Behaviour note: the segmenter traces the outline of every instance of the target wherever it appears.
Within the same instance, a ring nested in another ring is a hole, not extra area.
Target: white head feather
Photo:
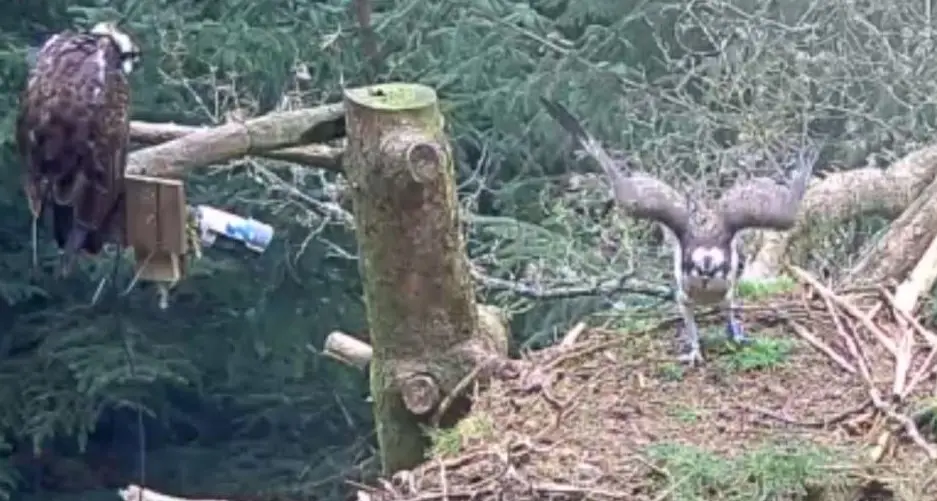
[[[122,60],[121,65],[122,71],[126,74],[130,74],[135,68],[140,59],[140,49],[130,36],[125,32],[121,30],[112,22],[99,22],[90,31],[91,34],[109,37],[113,42],[117,48]]]

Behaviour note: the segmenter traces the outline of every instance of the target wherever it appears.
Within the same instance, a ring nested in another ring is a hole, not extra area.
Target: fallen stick
[[[882,295],[890,302],[897,317],[902,336],[899,345],[899,355],[896,361],[893,395],[900,397],[909,393],[906,387],[907,380],[913,356],[914,332],[918,333],[933,346],[937,346],[935,342],[913,317],[912,313],[922,293],[931,290],[937,277],[937,236],[931,242],[906,279],[897,288],[893,298],[884,287],[880,287]]]
[[[845,328],[830,297],[825,295],[823,298],[826,306],[833,320],[834,324],[848,351],[855,361],[859,373],[863,379],[870,387],[874,388],[874,383],[862,349],[856,338],[851,331]]]
[[[574,326],[572,327],[562,339],[559,346],[566,348],[575,344],[579,337],[585,330],[588,325],[584,322],[579,322]]]
[[[229,501],[225,499],[199,498],[184,498],[176,497],[160,493],[140,486],[135,484],[131,484],[122,489],[118,489],[118,495],[124,501]]]
[[[809,284],[822,296],[829,298],[834,304],[861,322],[863,326],[870,331],[883,346],[891,352],[893,356],[898,357],[897,348],[894,341],[888,338],[881,329],[877,326],[856,307],[843,298],[838,296],[831,290],[822,284],[807,272],[801,268],[794,265],[787,265],[788,269],[803,281]]]
[[[933,348],[937,348],[937,335],[925,327],[911,314],[899,306],[896,298],[889,293],[888,290],[880,286],[880,293],[885,300],[891,303],[897,315],[901,316],[906,321],[912,325],[915,329]]]
[[[856,368],[846,360],[828,345],[817,337],[805,327],[793,320],[788,320],[789,324],[797,334],[818,350],[835,362],[842,368],[851,374],[856,374]]]
[[[738,404],[738,408],[773,419],[785,424],[809,428],[816,428],[823,429],[846,420],[854,415],[861,413],[874,405],[870,399],[857,406],[819,420],[809,421],[802,421],[779,412],[757,406]]]
[[[937,278],[937,237],[935,237],[908,276],[906,280],[899,285],[896,290],[894,303],[903,311],[908,314],[912,312],[922,294],[932,289]]]
[[[935,359],[937,355],[937,348],[932,348],[922,364],[912,377],[908,384],[905,386],[903,394],[899,395],[902,399],[906,397],[915,389],[917,385],[927,377],[936,367],[934,365]]]
[[[871,387],[869,393],[875,407],[889,418],[901,424],[910,439],[923,450],[931,461],[937,461],[937,449],[926,441],[921,435],[914,421],[909,417],[893,410],[882,398],[877,389]]]
[[[914,422],[908,417],[893,410],[884,400],[876,387],[869,368],[866,363],[864,353],[860,352],[858,341],[850,332],[841,325],[841,321],[835,313],[835,308],[832,302],[833,296],[823,295],[825,300],[839,332],[845,337],[847,348],[856,361],[860,373],[868,386],[868,394],[873,405],[876,409],[888,418],[902,425],[910,439],[917,445],[922,448],[931,460],[937,460],[937,449],[927,443],[920,434]],[[887,442],[890,432],[886,431],[886,436],[882,437],[881,443]]]

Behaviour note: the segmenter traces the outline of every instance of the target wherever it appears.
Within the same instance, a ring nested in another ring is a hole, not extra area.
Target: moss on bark
[[[428,443],[420,426],[427,414],[477,363],[464,347],[479,345],[474,341],[478,327],[476,303],[459,222],[452,156],[434,90],[424,86],[407,84],[386,84],[347,90],[345,96],[348,143],[344,163],[352,194],[371,341],[375,353],[371,366],[371,385],[382,465],[385,475],[412,467],[424,460]]]

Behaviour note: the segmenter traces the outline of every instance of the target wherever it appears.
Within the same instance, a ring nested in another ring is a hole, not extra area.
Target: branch
[[[318,168],[322,168],[330,171],[341,172],[341,157],[345,149],[324,144],[309,144],[300,146],[277,149],[255,154],[260,157]],[[182,125],[173,123],[157,123],[138,121],[131,121],[131,137],[132,141],[149,146],[157,145],[183,137],[196,132],[202,132],[210,129],[211,127]]]
[[[910,203],[901,215],[891,222],[888,229],[865,254],[847,275],[847,283],[877,283],[890,279],[901,281],[906,277],[907,273],[922,256],[935,236],[934,226],[937,222],[937,211],[932,210],[934,200],[937,195],[937,178],[919,194],[916,200]]]
[[[895,294],[895,306],[908,314],[912,313],[920,297],[932,289],[937,278],[937,238],[933,238],[924,254],[909,274],[906,280],[897,287]]]
[[[160,493],[140,486],[135,484],[131,484],[123,489],[118,489],[118,495],[124,501],[228,501],[224,499],[206,499],[184,498],[176,497]]]
[[[321,143],[344,135],[344,105],[339,103],[318,107],[265,115],[240,123],[234,122],[215,127],[190,127],[172,125],[158,128],[152,124],[142,125],[137,121],[135,131],[144,142],[148,139],[167,138],[173,133],[185,134],[164,143],[134,151],[128,158],[127,173],[166,177],[177,177],[183,175],[185,170],[224,162],[249,155],[262,155],[278,150],[283,159],[308,160],[319,157],[304,148],[295,148],[312,143]]]
[[[507,291],[529,299],[543,300],[548,299],[566,299],[591,296],[605,296],[623,293],[639,294],[668,300],[674,297],[673,291],[670,287],[655,285],[625,276],[619,279],[610,279],[593,285],[559,286],[550,288],[497,278],[486,275],[473,266],[471,272],[473,279],[484,288],[497,291]]]
[[[793,244],[807,236],[810,225],[820,221],[829,224],[841,223],[865,214],[877,213],[892,217],[898,216],[925,188],[937,176],[937,144],[932,144],[907,155],[885,170],[874,168],[863,168],[829,174],[822,180],[814,181],[804,198],[797,225],[788,233],[764,232],[760,247],[746,266],[745,279],[767,278],[774,276],[780,271],[781,263]],[[790,261],[801,262],[800,256],[791,256]]]
[[[359,369],[360,370],[365,370],[372,359],[373,353],[372,347],[367,343],[340,331],[334,331],[328,335],[324,345],[323,352],[326,355],[336,360]]]

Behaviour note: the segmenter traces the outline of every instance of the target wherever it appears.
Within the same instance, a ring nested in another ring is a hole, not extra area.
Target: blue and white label
[[[264,252],[273,238],[274,231],[271,226],[256,220],[239,216],[207,206],[198,206],[201,225],[203,230],[241,242],[250,250],[260,253]]]

